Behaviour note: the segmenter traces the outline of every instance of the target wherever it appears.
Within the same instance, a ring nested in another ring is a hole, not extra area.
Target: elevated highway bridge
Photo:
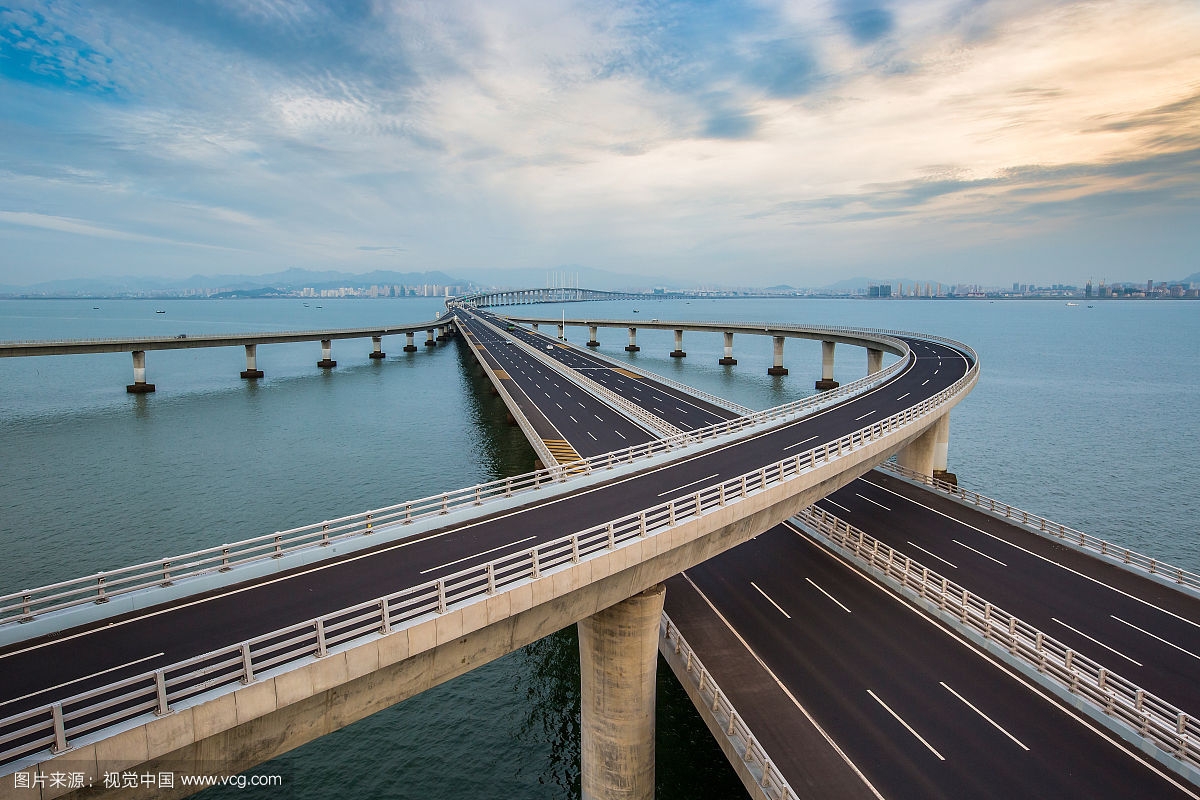
[[[563,401],[575,398],[565,381],[539,397],[536,379],[517,385],[514,366],[486,364],[514,410],[538,408],[542,423],[527,422],[545,457],[538,472],[334,520],[0,598],[0,771],[52,770],[70,763],[153,769],[156,764],[194,763],[219,752],[232,769],[244,769],[559,629],[580,622],[585,702],[583,768],[585,797],[644,796],[653,767],[653,670],[664,581],[775,528],[896,454],[920,475],[944,469],[945,416],[978,380],[978,363],[969,348],[937,339],[868,331],[841,333],[901,357],[850,387],[750,415],[655,389],[656,396],[681,402],[674,420],[625,398],[618,367],[585,367],[588,403],[599,396],[607,404],[594,423]],[[503,332],[457,306],[454,324],[471,330],[473,347]],[[522,359],[539,352],[565,359],[577,356],[561,344],[524,344]],[[580,459],[558,458],[550,443],[566,442]]]

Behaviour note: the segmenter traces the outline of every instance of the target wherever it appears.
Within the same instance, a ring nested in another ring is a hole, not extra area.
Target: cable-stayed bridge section
[[[3,597],[0,755],[8,771],[35,764],[47,770],[71,761],[100,766],[193,762],[221,753],[233,769],[243,769],[565,626],[595,616],[598,665],[629,650],[609,635],[625,624],[607,612],[631,597],[653,609],[662,580],[768,529],[924,435],[974,384],[977,372],[969,355],[956,356],[956,368],[934,377],[898,338],[880,336],[880,343],[907,355],[856,388],[865,395],[885,384],[907,388],[906,397],[858,420],[851,393],[821,416],[820,430],[797,439],[795,427],[815,404],[803,401],[552,469],[194,553]],[[625,726],[644,727],[644,692],[628,697],[627,716],[604,709],[614,741],[627,742],[612,760],[583,760],[589,796],[653,766]],[[655,651],[658,613],[654,611],[647,641]]]

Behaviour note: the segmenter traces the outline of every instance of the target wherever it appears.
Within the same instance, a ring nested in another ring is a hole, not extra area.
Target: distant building
[[[886,298],[891,297],[892,292],[892,288],[890,284],[882,284],[878,285],[870,285],[868,289],[868,297],[875,298]]]

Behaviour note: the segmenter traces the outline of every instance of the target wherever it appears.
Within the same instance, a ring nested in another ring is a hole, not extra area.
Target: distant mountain
[[[561,265],[550,268],[472,268],[457,270],[462,276],[481,285],[507,287],[544,287],[550,285],[562,285],[601,290],[624,291],[649,290],[656,287],[672,289],[694,288],[694,284],[663,276],[635,275],[614,272],[576,265]]]
[[[301,289],[307,287],[326,289],[348,286],[360,287],[379,285],[466,284],[467,280],[450,276],[440,271],[403,273],[391,271],[375,271],[367,273],[350,273],[338,271],[318,271],[293,268],[284,271],[261,275],[196,275],[186,278],[165,278],[154,276],[109,276],[48,281],[25,286],[0,286],[0,290],[7,293],[54,294],[68,295],[83,294],[99,295],[194,289],[215,289],[253,291],[268,288],[282,290]]]

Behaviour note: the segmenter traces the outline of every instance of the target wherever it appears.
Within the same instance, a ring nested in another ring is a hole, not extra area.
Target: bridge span
[[[667,609],[674,619],[666,623],[675,647],[665,640],[663,653],[683,684],[695,692],[692,697],[722,745],[753,796],[765,785],[778,785],[782,777],[799,786],[823,786],[818,795],[846,794],[846,778],[838,778],[837,762],[816,768],[824,744],[806,719],[795,713],[791,726],[782,731],[781,709],[790,708],[799,696],[809,708],[827,709],[834,698],[845,709],[840,712],[826,711],[826,725],[836,721],[841,727],[840,741],[855,743],[864,739],[863,714],[869,715],[871,708],[856,710],[854,683],[846,680],[852,673],[827,667],[843,660],[842,652],[854,648],[843,643],[832,649],[812,641],[804,653],[780,653],[797,634],[789,632],[783,621],[792,619],[776,601],[795,606],[798,599],[805,612],[804,629],[822,625],[813,615],[832,614],[831,628],[842,633],[862,617],[836,618],[850,609],[826,592],[825,586],[840,594],[853,587],[834,588],[827,577],[818,585],[809,577],[803,590],[825,595],[815,608],[801,600],[805,592],[795,592],[795,573],[810,559],[807,550],[791,548],[789,558],[757,558],[748,555],[759,548],[749,543],[705,563],[669,582]],[[1132,744],[1138,751],[1195,782],[1194,758],[1175,759],[1180,746],[1185,746],[1190,734],[1179,734],[1191,721],[1179,708],[1194,708],[1200,700],[1189,688],[1195,682],[1174,680],[1175,674],[1195,674],[1186,663],[1187,653],[1171,652],[1189,639],[1186,621],[1200,619],[1197,598],[1169,591],[1163,596],[1144,580],[1161,574],[1163,581],[1200,587],[1200,578],[1124,551],[1124,560],[1142,565],[1138,575],[1112,575],[1113,569],[1086,557],[1059,565],[1061,548],[1051,542],[1016,544],[1019,553],[1028,549],[1041,550],[1047,563],[1065,571],[1068,581],[1054,579],[1054,569],[1049,569],[1046,579],[1037,580],[1036,592],[1026,586],[1025,569],[1005,583],[971,581],[971,591],[957,586],[949,602],[961,610],[960,636],[969,640],[982,634],[982,645],[999,636],[1012,636],[1005,627],[1003,635],[995,630],[1004,616],[1000,606],[987,603],[978,593],[991,600],[1004,600],[1003,607],[1028,609],[1032,596],[1049,615],[1059,614],[1045,624],[1066,625],[1067,645],[1022,621],[1010,649],[998,651],[1010,670],[1029,670],[1032,663],[1035,676],[1044,673],[1054,676],[1040,681],[1067,707],[1075,706],[1111,730],[1112,739]],[[1075,770],[1062,760],[1066,751],[1059,747],[1043,747],[1041,756],[1027,756],[1019,767],[1000,752],[995,752],[995,764],[977,753],[965,759],[975,764],[962,775],[933,771],[894,748],[891,732],[877,736],[868,752],[891,752],[887,769],[873,776],[888,796],[903,796],[914,787],[921,787],[918,797],[946,796],[1009,797],[1014,792],[1030,794],[1016,788],[1020,780],[1054,795],[1082,793],[1088,796],[1128,796],[1179,790],[1179,783],[1172,789],[1147,790],[1145,770],[1133,761],[1122,759],[1115,772],[1099,780],[1092,763],[1108,758],[1108,744],[1083,742]],[[468,328],[468,340],[487,345],[486,356],[509,362],[508,372],[515,380],[540,381],[547,388],[556,387],[554,369],[560,365],[578,371],[601,369],[605,364],[585,355],[564,356],[560,346],[543,355],[540,345],[550,340],[509,327],[504,333],[505,320],[494,320],[500,324],[476,337],[476,327]],[[834,519],[835,528],[824,522],[833,518],[825,509],[836,509],[839,515],[864,506],[875,513],[880,537],[891,532],[885,520],[909,508],[873,491],[879,478],[869,481],[860,480],[834,494],[799,517],[816,521],[802,528],[816,543],[827,544],[834,550],[844,550],[846,524]],[[1131,615],[1150,628],[1140,641],[1131,641],[1141,634],[1132,632],[1122,639],[1107,635],[1107,643],[1076,633],[1071,623],[1097,632],[1102,625],[1081,615],[1076,598],[1088,598],[1086,606],[1095,609],[1118,610],[1109,593],[1124,585],[1125,596],[1135,604],[1154,597],[1145,607],[1149,614],[1133,610],[1118,612]],[[865,639],[875,643],[866,660],[878,659],[878,668],[887,674],[896,660],[917,647],[926,652],[945,649],[938,633],[931,642],[929,629],[918,624],[913,631],[914,618],[903,611],[886,629],[898,637],[893,652],[878,648],[887,638],[877,625],[865,634]],[[696,409],[673,406],[666,390],[656,377],[645,377],[617,390],[646,411],[660,414],[683,426]],[[1027,718],[1016,722],[1042,735],[1059,726],[1063,728],[1049,740],[1081,736],[1073,730],[1078,724],[1041,708],[1041,702],[1018,690],[1010,702],[1014,709],[1030,707]],[[1146,652],[1144,670],[1139,671],[1139,688],[1087,658],[1113,654],[1112,644],[1134,654]],[[917,597],[941,596],[943,610],[948,597],[945,579],[938,585],[934,570],[913,568],[915,561],[905,554],[900,574],[920,591]],[[1088,542],[1086,535],[982,498],[992,510],[1002,509],[1006,520],[1013,517],[1042,531],[1053,530],[1059,540]],[[981,554],[994,549],[986,539],[966,545],[959,540],[970,541],[978,529],[965,521],[959,529],[940,534],[983,564],[994,557]],[[989,699],[1013,690],[1007,679],[990,672],[972,678],[970,687],[959,684],[956,689]],[[876,560],[895,570],[896,554],[885,544],[869,558],[859,556],[863,541],[873,538],[859,532],[851,556],[873,573]],[[944,697],[962,697],[946,694],[945,681],[931,681],[932,692],[905,716],[930,717],[929,710],[942,707]],[[771,660],[778,675],[791,674],[800,680],[789,682],[789,691],[771,701],[762,700],[780,680],[776,673],[767,671],[757,681],[747,677],[765,666],[764,658]],[[730,619],[740,618],[745,625],[744,608],[758,604],[764,609],[756,623],[723,645]],[[932,564],[943,543],[938,534],[908,534],[925,542],[925,548],[903,548]],[[696,633],[703,651],[721,654],[711,665],[697,666],[692,649],[675,633],[677,622],[689,639]],[[1175,709],[1156,716],[1154,723],[1144,716],[1143,702],[1152,692],[1157,702],[1168,701]],[[535,359],[510,358],[509,337],[533,346],[528,351]],[[781,527],[770,532],[778,548],[795,539],[800,527],[791,530]],[[908,662],[904,684],[907,691],[919,684],[917,663]],[[709,676],[706,696],[705,677],[715,673],[724,676],[729,694],[723,694]],[[811,685],[840,684],[837,692],[812,694]],[[946,528],[935,521],[912,520],[911,528]],[[1111,544],[1101,542],[1091,545],[1098,554],[1118,552]],[[753,659],[738,658],[752,636],[755,642]],[[954,652],[939,659],[937,665],[964,657],[953,644]],[[1144,645],[1156,636],[1162,643],[1156,652],[1147,652]],[[688,603],[687,598],[700,591],[701,581],[705,587],[701,603]],[[729,580],[738,572],[751,574],[748,584]],[[848,717],[859,721],[849,732],[840,721]],[[1020,530],[1003,533],[1005,541],[1022,538]],[[1094,576],[1085,581],[1071,583],[1074,575]],[[886,571],[876,578],[886,585],[891,580]],[[933,480],[938,485],[957,492],[953,484]],[[765,746],[752,732],[766,732]],[[934,729],[947,723],[933,715]],[[964,571],[973,565],[956,556]],[[571,380],[570,370],[559,369],[559,374]],[[699,683],[689,681],[698,669]],[[973,495],[976,507],[982,502],[979,495]],[[680,646],[686,651],[686,659],[681,661]],[[1092,778],[1098,778],[1090,790],[1086,788]],[[910,772],[897,770],[912,763]],[[918,580],[910,577],[910,573],[926,576]],[[784,761],[771,761],[772,752]],[[1072,776],[1063,782],[1065,768]],[[762,767],[746,766],[756,760]],[[1001,781],[994,776],[1003,773],[1007,777]],[[748,714],[749,728],[741,721]],[[719,706],[725,716],[717,720]],[[1004,521],[992,525],[1004,529]],[[1024,733],[1026,741],[1036,734]],[[1034,572],[1046,569],[1035,564]],[[979,783],[977,777],[992,776]],[[1062,783],[1058,791],[1048,788]],[[989,680],[1001,684],[989,687]],[[794,756],[803,751],[802,760]]]
[[[812,419],[813,401],[803,401],[522,476],[286,532],[0,598],[2,624],[0,754],[7,772],[31,765],[45,771],[70,762],[124,766],[194,762],[222,752],[240,770],[575,622],[591,618],[597,677],[624,669],[633,641],[657,645],[657,586],[670,577],[775,525],[922,437],[972,388],[979,372],[972,353],[954,349],[953,366],[941,369],[913,354],[863,381]],[[616,707],[606,706],[591,731],[623,746],[583,761],[594,796],[614,796],[625,775],[645,774],[646,693],[642,683]],[[875,403],[886,385],[905,400]],[[878,341],[907,351],[902,340],[880,335]]]

